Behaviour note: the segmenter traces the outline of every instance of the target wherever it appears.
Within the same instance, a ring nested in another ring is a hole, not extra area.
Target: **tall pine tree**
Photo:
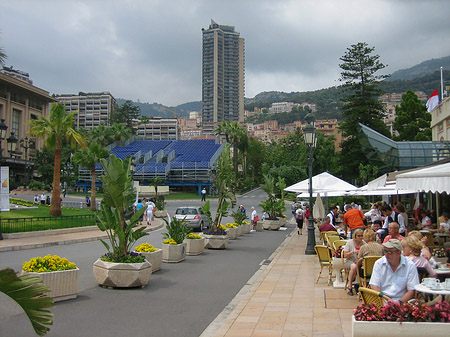
[[[343,63],[339,65],[342,70],[339,81],[343,82],[343,96],[341,100],[343,104],[343,115],[344,119],[339,126],[343,136],[342,149],[339,159],[341,174],[345,179],[354,181],[359,175],[359,164],[369,164],[365,156],[357,135],[358,123],[364,124],[370,128],[383,134],[389,137],[389,132],[383,121],[384,113],[384,108],[378,97],[382,92],[379,88],[380,81],[389,75],[376,75],[376,72],[387,67],[379,61],[379,55],[371,55],[375,48],[369,46],[364,42],[360,42],[352,45],[340,59]]]

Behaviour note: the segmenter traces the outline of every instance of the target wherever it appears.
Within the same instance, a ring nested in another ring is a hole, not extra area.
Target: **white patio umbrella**
[[[325,216],[325,212],[323,203],[319,193],[318,192],[313,208],[313,217],[316,219],[323,219]]]
[[[330,194],[334,192],[340,193],[344,193],[351,190],[357,190],[357,187],[353,185],[348,183],[343,180],[336,177],[327,172],[322,173],[312,177],[312,183],[313,193],[320,193],[323,195],[328,194],[326,195],[331,196]],[[309,195],[309,178],[299,182],[284,189],[285,191],[297,193],[304,193]],[[304,197],[304,194],[301,196]]]

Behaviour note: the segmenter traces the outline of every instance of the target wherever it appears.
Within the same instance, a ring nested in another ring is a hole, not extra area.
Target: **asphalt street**
[[[79,294],[77,299],[57,303],[51,310],[54,314],[54,323],[47,336],[119,336],[186,337],[199,336],[202,332],[230,302],[234,297],[291,232],[293,227],[288,225],[287,230],[255,232],[250,233],[230,242],[227,250],[207,250],[200,256],[188,256],[185,261],[175,264],[164,263],[161,270],[152,275],[149,283],[145,288],[131,289],[104,289],[96,284],[92,271],[92,263],[106,251],[101,243],[96,241],[62,246],[54,246],[36,249],[0,253],[0,268],[10,267],[16,270],[21,270],[21,264],[31,258],[48,254],[55,254],[66,257],[77,264],[80,270]],[[7,298],[0,296],[0,336],[35,336],[30,324],[18,308],[11,304]],[[265,193],[259,189],[237,199],[238,204],[243,204],[249,215],[251,206],[255,206],[260,216],[262,210],[257,206],[265,197]],[[141,239],[138,243],[148,242],[161,248],[163,228]],[[166,207],[171,215],[177,207],[186,205],[193,206],[203,204],[199,200],[181,201],[169,201]],[[217,202],[211,199],[212,210]],[[285,213],[290,219],[290,209]]]

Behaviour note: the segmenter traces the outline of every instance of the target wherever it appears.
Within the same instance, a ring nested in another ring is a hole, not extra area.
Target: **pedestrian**
[[[295,218],[297,225],[297,229],[298,235],[302,235],[302,231],[304,218],[304,212],[301,206],[301,204],[299,204],[297,209],[295,213]]]
[[[242,215],[246,215],[246,211],[243,205],[240,205],[238,211],[239,209],[239,211]]]
[[[86,195],[85,199],[86,201],[86,205],[88,209],[91,205],[91,201],[88,195]]]
[[[39,198],[38,194],[35,194],[34,199],[34,203],[38,204],[39,202]]]
[[[46,199],[46,204],[49,205],[51,204],[51,200],[50,196],[47,196]]]
[[[146,205],[147,205],[146,213],[146,217],[147,225],[150,225],[153,217],[153,211],[155,207],[155,204],[150,200],[149,200]]]
[[[201,201],[206,201],[206,190],[204,186],[201,191]]]
[[[64,188],[63,191],[63,196],[65,199],[66,195],[66,188]]]
[[[259,219],[259,218],[256,211],[254,207],[252,207],[251,210],[252,211],[251,216],[252,230],[250,231],[256,231],[256,226]]]
[[[43,192],[40,196],[40,201],[41,205],[45,205],[46,197],[44,193]]]

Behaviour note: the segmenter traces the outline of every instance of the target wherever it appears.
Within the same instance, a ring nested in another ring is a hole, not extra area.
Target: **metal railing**
[[[7,219],[0,219],[1,233],[13,233],[35,231],[39,231],[57,229],[71,228],[91,226],[96,226],[96,219],[94,215],[79,215],[77,216],[44,217],[21,218]]]

